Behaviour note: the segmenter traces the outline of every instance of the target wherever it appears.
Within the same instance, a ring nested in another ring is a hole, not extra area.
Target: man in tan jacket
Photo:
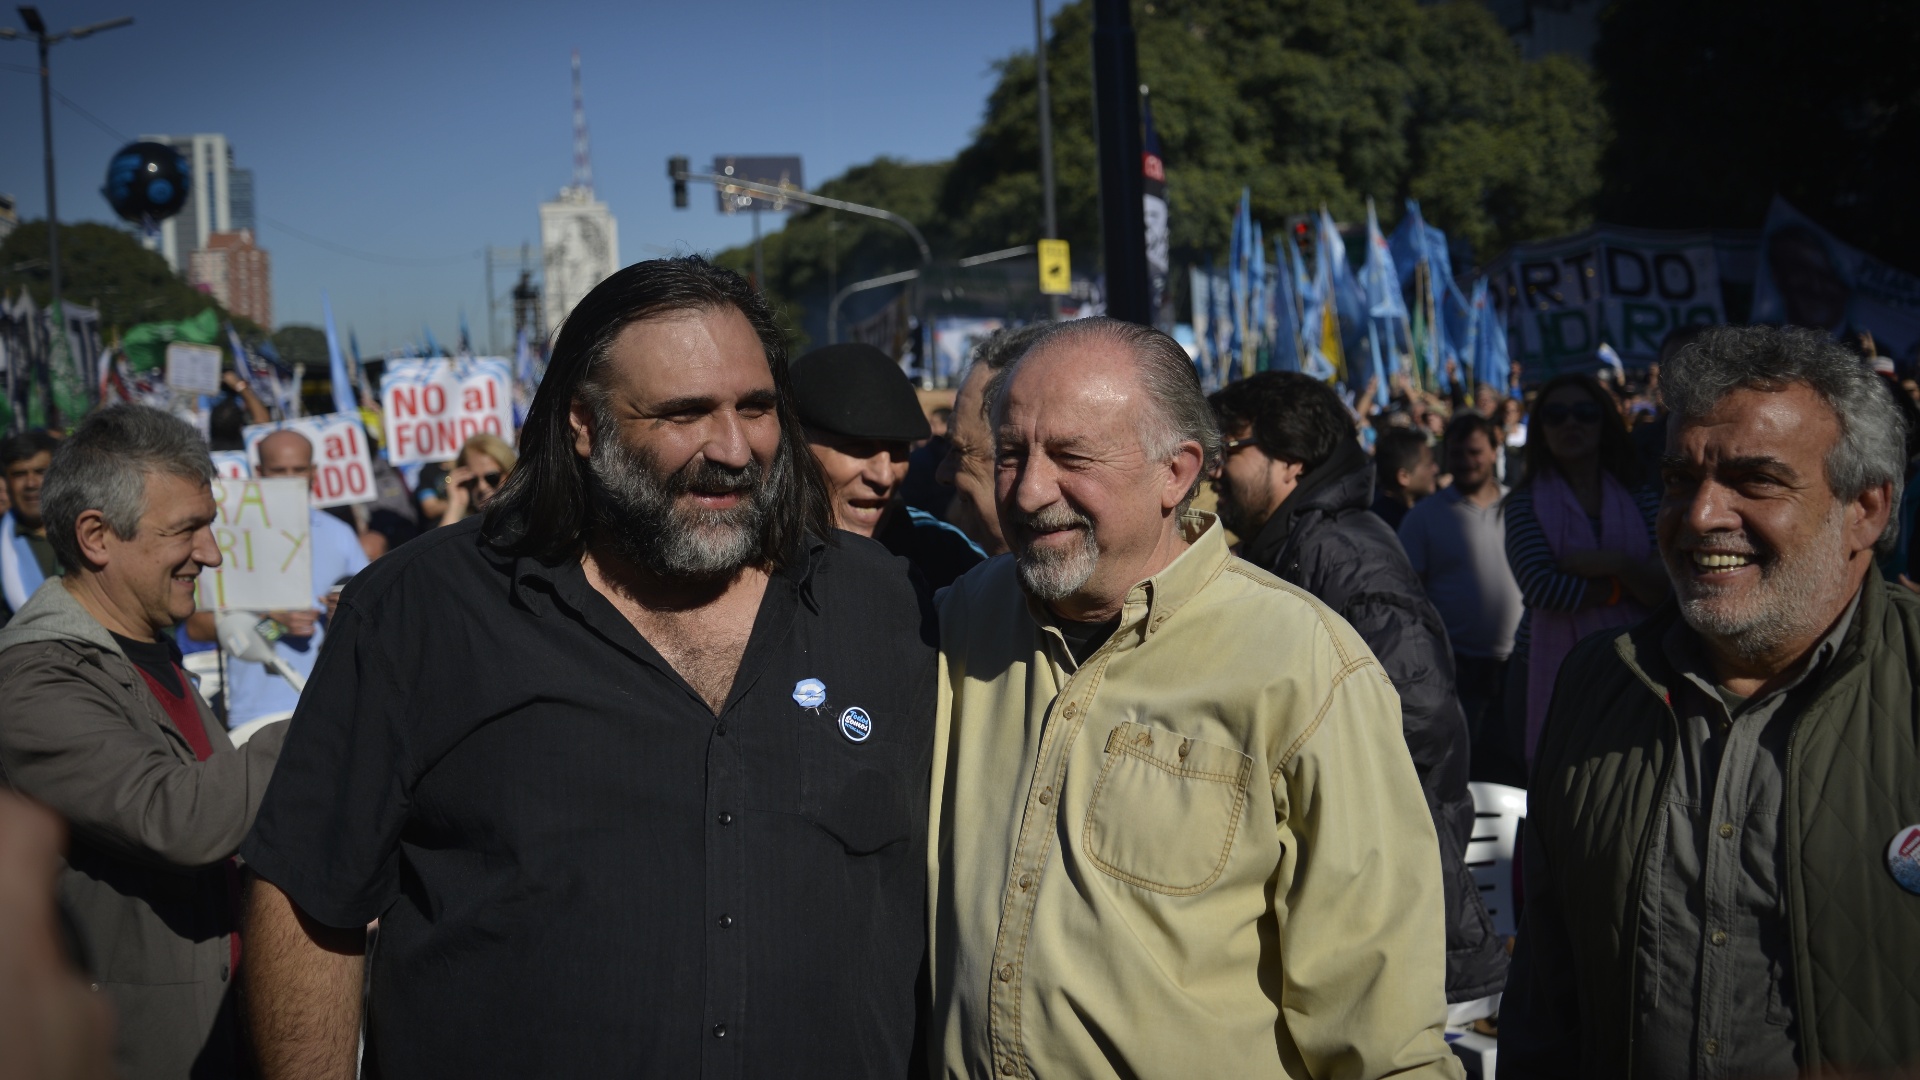
[[[1218,521],[1186,507],[1223,449],[1188,358],[1172,340],[1149,329],[1099,318],[1053,327],[990,390],[999,520],[1013,552],[967,574],[941,597],[942,676],[931,804],[930,891],[934,1071],[943,1077],[1461,1077],[1445,1043],[1443,901],[1435,835],[1401,731],[1394,689],[1354,630],[1309,595],[1229,555]]]

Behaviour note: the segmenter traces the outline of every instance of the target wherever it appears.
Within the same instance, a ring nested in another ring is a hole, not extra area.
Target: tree
[[[1326,207],[1340,220],[1358,221],[1370,196],[1390,224],[1408,196],[1420,198],[1427,218],[1471,252],[1490,255],[1513,243],[1573,231],[1590,224],[1607,124],[1596,81],[1584,64],[1561,56],[1528,63],[1484,7],[1468,0],[1432,5],[1394,0],[1135,0],[1141,79],[1148,84],[1168,172],[1174,262],[1192,264],[1223,254],[1241,188],[1251,188],[1253,211],[1273,236],[1289,216]],[[901,204],[882,203],[919,223],[942,259],[1030,243],[1041,233],[1036,70],[1031,52],[1001,60],[980,128],[951,163],[910,166],[882,159],[839,178]],[[1099,200],[1092,96],[1090,4],[1077,0],[1053,15],[1048,50],[1059,222],[1081,274],[1099,272]],[[848,222],[835,247],[778,234],[768,241],[768,289],[782,303],[816,316],[825,303],[820,280],[827,252],[862,273],[913,266],[899,250],[866,246],[905,243],[887,226]],[[936,185],[936,202],[921,216],[902,207],[918,204],[927,183]],[[729,265],[750,265],[750,252],[734,249],[721,256]]]
[[[1600,209],[1609,221],[1657,227],[1760,227],[1773,194],[1780,194],[1837,234],[1889,261],[1914,268],[1920,236],[1920,211],[1912,197],[1913,179],[1920,170],[1920,74],[1911,55],[1920,37],[1920,4],[1864,0],[1618,0],[1603,17],[1595,57],[1617,133],[1603,158]]]
[[[104,331],[123,330],[138,323],[187,319],[211,307],[250,337],[263,332],[247,319],[234,317],[213,299],[176,275],[160,255],[144,248],[134,236],[114,226],[87,222],[61,225],[62,296],[72,303],[98,307]],[[51,288],[45,220],[26,222],[0,242],[0,293],[26,289],[42,307],[50,300]]]
[[[762,284],[794,334],[796,352],[816,341],[824,343],[827,305],[834,291],[854,281],[918,267],[922,260],[912,240],[898,226],[878,219],[815,207],[791,215],[786,227],[764,237],[762,254],[767,280]],[[945,163],[915,164],[882,157],[821,184],[816,193],[833,198],[886,209],[907,218],[923,231],[938,257],[953,257],[952,244],[938,211],[938,195],[948,167]],[[715,257],[718,264],[747,275],[753,266],[751,245],[724,250]],[[848,308],[849,313],[864,312],[884,297],[877,293]]]
[[[324,332],[319,328],[297,324],[288,324],[280,327],[272,334],[270,340],[281,361],[287,365],[306,364],[309,371],[318,371],[326,369],[330,359]]]

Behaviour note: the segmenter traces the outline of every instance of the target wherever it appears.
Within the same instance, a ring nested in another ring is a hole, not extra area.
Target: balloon
[[[184,157],[172,147],[154,142],[136,142],[123,147],[111,160],[102,193],[121,219],[148,227],[177,213],[184,207],[190,191],[190,170]]]

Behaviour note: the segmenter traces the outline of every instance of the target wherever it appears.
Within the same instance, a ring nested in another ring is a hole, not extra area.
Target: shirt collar
[[[1153,635],[1175,613],[1218,576],[1231,556],[1218,518],[1214,514],[1190,509],[1182,513],[1178,525],[1189,546],[1156,575],[1132,586],[1123,602],[1117,629],[1101,652],[1122,641],[1133,642],[1132,627],[1143,627],[1138,639],[1142,643]],[[1044,635],[1057,642],[1063,656],[1066,652],[1064,639],[1052,624],[1054,617],[1044,604],[1027,595],[1028,612]]]

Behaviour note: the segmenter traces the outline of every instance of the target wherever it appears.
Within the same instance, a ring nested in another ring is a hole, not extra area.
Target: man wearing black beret
[[[797,410],[805,428],[810,450],[826,476],[837,527],[873,539],[915,566],[932,589],[943,588],[986,557],[960,530],[902,502],[901,491],[909,469],[908,457],[914,443],[929,437],[932,431],[905,372],[880,350],[867,344],[849,343],[821,347],[794,360],[791,371]]]

